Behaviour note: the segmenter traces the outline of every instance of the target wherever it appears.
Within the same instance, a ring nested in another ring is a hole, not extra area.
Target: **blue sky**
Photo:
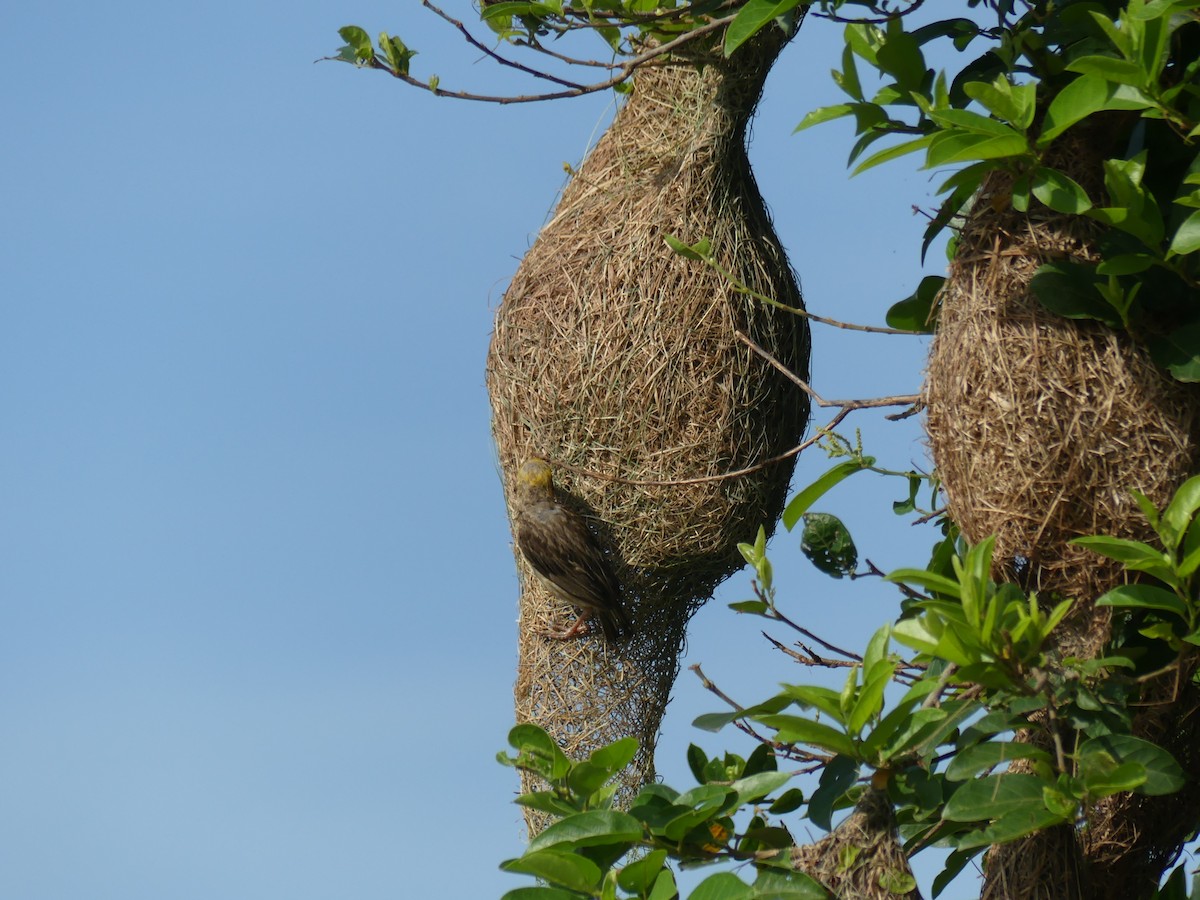
[[[523,882],[496,869],[523,844],[513,775],[493,761],[512,723],[517,584],[489,428],[482,368],[495,305],[565,179],[612,114],[611,94],[546,105],[500,107],[438,100],[374,73],[314,60],[337,49],[341,24],[400,34],[420,51],[413,71],[450,87],[527,89],[480,58],[414,3],[309,1],[291,4],[14,4],[1,15],[11,43],[2,57],[5,165],[0,170],[0,536],[6,551],[0,577],[0,896],[29,900],[494,897]],[[880,325],[885,308],[943,265],[934,253],[923,271],[916,255],[933,184],[909,159],[850,180],[844,166],[851,136],[844,122],[792,135],[805,111],[840,99],[827,74],[840,58],[839,27],[811,20],[772,73],[751,143],[757,176],[815,313]],[[660,745],[659,772],[685,788],[687,743],[750,752],[737,734],[706,735],[689,726],[695,715],[720,708],[685,669],[692,662],[739,699],[763,698],[782,680],[822,677],[798,671],[723,604],[749,596],[749,575],[739,574],[696,617]],[[773,544],[781,596],[802,624],[835,643],[858,648],[895,610],[895,594],[877,584],[835,582],[810,568],[786,533]],[[827,397],[866,397],[917,390],[925,341],[816,328],[813,383]],[[833,492],[822,507],[844,516],[863,553],[885,569],[924,561],[929,535],[889,515],[903,488],[863,474]],[[856,422],[881,463],[904,469],[926,457],[917,421],[889,425],[866,413]],[[812,480],[829,462],[816,452],[801,460],[796,484]]]

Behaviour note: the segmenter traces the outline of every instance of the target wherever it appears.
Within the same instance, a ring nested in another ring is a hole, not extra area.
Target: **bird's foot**
[[[569,640],[578,637],[586,636],[591,633],[592,629],[590,624],[591,618],[590,614],[583,613],[579,616],[573,624],[556,630],[548,630],[547,636],[556,640]]]

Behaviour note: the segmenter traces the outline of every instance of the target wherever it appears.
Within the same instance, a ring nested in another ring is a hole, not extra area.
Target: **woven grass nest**
[[[556,464],[559,492],[591,520],[623,584],[634,636],[617,646],[595,636],[568,642],[548,640],[543,633],[572,614],[540,588],[516,553],[521,579],[516,717],[545,727],[570,755],[579,757],[619,737],[636,736],[642,748],[628,776],[627,793],[653,777],[652,750],[678,666],[686,622],[719,582],[743,565],[736,546],[776,520],[793,470],[790,458],[734,478],[703,480],[768,461],[799,443],[809,417],[808,398],[735,336],[740,330],[801,376],[808,371],[809,335],[806,320],[739,293],[708,266],[676,256],[663,241],[668,234],[690,243],[708,238],[722,264],[753,289],[795,308],[802,305],[800,290],[774,232],[745,155],[746,128],[771,63],[786,41],[777,29],[770,29],[727,61],[714,53],[702,68],[686,58],[639,71],[632,95],[565,189],[553,215],[520,265],[499,307],[487,367],[494,435],[507,494],[520,461],[537,454]],[[683,482],[662,487],[630,482]]]
[[[914,887],[905,891],[904,884],[913,884],[911,868],[898,838],[894,811],[885,791],[871,787],[860,798],[851,814],[826,836],[813,844],[797,847],[792,854],[792,867],[820,881],[838,900],[921,900],[921,893]]]
[[[929,358],[925,388],[928,442],[945,490],[950,516],[973,543],[995,534],[997,575],[1031,588],[1081,599],[1068,622],[1064,651],[1088,656],[1107,636],[1108,616],[1088,603],[1120,582],[1120,565],[1067,543],[1078,535],[1103,534],[1148,541],[1154,537],[1129,490],[1135,487],[1161,507],[1196,465],[1200,421],[1200,394],[1166,375],[1133,340],[1096,322],[1068,320],[1045,309],[1028,287],[1037,267],[1051,260],[1093,260],[1095,231],[1090,221],[1042,209],[1020,214],[1004,203],[1012,188],[1009,176],[999,172],[991,177],[959,238],[959,248],[941,296],[940,320]],[[1088,182],[1083,153],[1071,157],[1077,181]]]
[[[927,434],[952,517],[972,543],[996,535],[995,577],[1077,599],[1057,638],[1059,654],[1090,658],[1101,654],[1110,629],[1109,610],[1092,602],[1126,578],[1118,564],[1068,543],[1074,537],[1098,533],[1154,543],[1154,537],[1129,490],[1137,488],[1161,508],[1196,466],[1200,434],[1200,393],[1166,376],[1130,337],[1094,322],[1068,320],[1046,310],[1029,288],[1036,268],[1049,261],[1095,261],[1098,232],[1092,221],[1036,207],[1024,214],[1010,208],[1011,176],[994,172],[967,218],[941,299],[941,314],[926,373]],[[1119,795],[1093,809],[1086,830],[1053,829],[989,851],[984,897],[1130,897],[1156,881],[1173,850],[1195,825],[1194,794],[1161,799]],[[1175,685],[1138,715],[1134,731],[1175,751],[1189,768],[1196,768],[1197,699]],[[1057,149],[1049,164],[1070,174],[1096,200],[1103,196],[1101,159],[1119,152],[1110,145],[1127,131],[1102,121]]]

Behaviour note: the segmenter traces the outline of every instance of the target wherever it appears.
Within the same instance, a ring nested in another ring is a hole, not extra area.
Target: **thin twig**
[[[551,460],[557,467],[585,476],[614,483],[643,487],[672,487],[717,482],[742,477],[787,460],[797,455],[827,436],[835,427],[841,423],[852,410],[842,409],[827,424],[817,429],[815,434],[799,444],[780,454],[747,467],[715,475],[669,480],[649,480],[629,479],[618,476],[597,472],[557,461]]]
[[[852,410],[893,406],[912,405],[920,401],[920,394],[902,395],[871,399],[827,400],[823,398],[804,380],[794,373],[751,338],[742,332],[734,329],[735,336],[798,386],[819,406],[826,408],[838,407],[844,410]]]
[[[421,0],[422,4],[459,30],[470,44],[498,63],[515,68],[533,76],[568,86],[569,90],[525,95],[488,95],[458,90],[448,90],[420,80],[408,74],[391,68],[377,57],[357,62],[359,66],[386,72],[404,83],[441,97],[504,105],[548,101],[582,96],[611,88],[629,79],[635,70],[705,35],[725,27],[733,21],[734,15],[711,20],[669,41],[654,46],[619,63],[600,63],[598,66],[616,72],[611,78],[588,84],[578,84],[507,59],[489,48],[473,36],[460,21],[450,16],[428,0]],[[340,61],[338,57],[324,57],[323,60]],[[536,45],[526,44],[531,49],[539,49]]]
[[[871,326],[848,323],[817,315],[803,308],[790,306],[748,286],[737,278],[711,255],[705,255],[703,260],[727,281],[737,292],[755,299],[768,305],[819,323],[842,329],[872,333],[917,336],[927,336],[927,332],[897,329],[881,326]]]

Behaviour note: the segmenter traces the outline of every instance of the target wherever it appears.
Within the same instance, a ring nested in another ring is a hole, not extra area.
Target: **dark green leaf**
[[[832,829],[832,814],[834,805],[857,781],[859,766],[858,761],[847,756],[838,756],[822,769],[818,787],[809,799],[809,818],[812,823],[827,831]]]
[[[1079,749],[1080,758],[1093,754],[1105,753],[1122,763],[1136,762],[1145,768],[1147,777],[1139,792],[1148,795],[1155,796],[1174,793],[1183,787],[1187,779],[1179,764],[1171,754],[1151,742],[1128,735],[1107,735],[1089,739]]]
[[[897,302],[888,311],[886,317],[887,324],[893,328],[926,333],[932,333],[936,322],[936,317],[934,312],[935,302],[945,282],[944,276],[925,276],[913,294],[903,300]]]
[[[1119,316],[1096,289],[1094,271],[1091,266],[1069,263],[1047,263],[1039,267],[1031,281],[1030,288],[1041,303],[1052,312],[1068,318],[1085,318],[1096,319],[1115,328],[1122,323]]]
[[[1191,383],[1200,381],[1200,323],[1193,323],[1176,329],[1164,337],[1151,339],[1149,343],[1150,352],[1155,362],[1167,369],[1179,381]]]
[[[799,5],[802,0],[748,0],[735,17],[726,30],[723,53],[727,57],[771,21],[786,14]]]
[[[1044,811],[1042,800],[1043,780],[1032,775],[1007,773],[983,777],[963,783],[948,800],[942,816],[948,821],[971,822],[999,818],[1013,813],[1033,810]]]
[[[617,876],[618,884],[624,890],[642,897],[648,893],[659,876],[667,857],[667,851],[662,849],[649,852],[642,858],[630,863],[622,868]]]
[[[1133,609],[1152,609],[1168,612],[1178,616],[1186,622],[1189,616],[1188,605],[1172,592],[1149,584],[1126,584],[1111,590],[1096,600],[1096,605]]]
[[[835,516],[825,513],[805,513],[801,542],[801,551],[819,570],[836,578],[853,575],[856,569],[858,560],[856,547],[845,525]]]
[[[926,67],[923,54],[919,44],[913,36],[904,30],[898,19],[893,19],[888,28],[885,41],[877,52],[876,62],[880,70],[895,78],[900,91],[905,93],[920,89],[925,79]]]
[[[794,811],[804,804],[804,794],[802,790],[798,788],[790,788],[778,797],[771,805],[768,809],[772,814],[783,815]]]

